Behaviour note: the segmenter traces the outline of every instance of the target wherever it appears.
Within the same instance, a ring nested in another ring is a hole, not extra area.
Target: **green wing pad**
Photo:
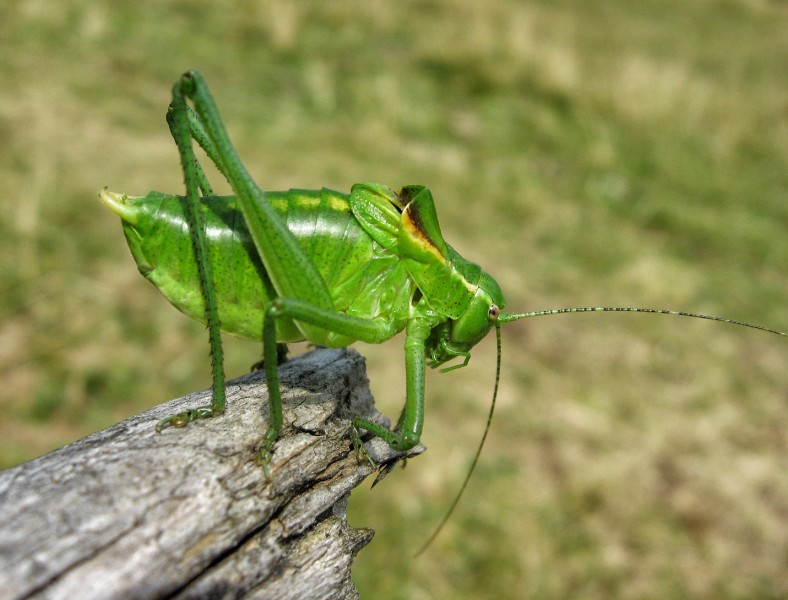
[[[399,195],[389,188],[380,184],[359,183],[352,186],[349,201],[354,215],[362,227],[372,239],[391,252],[396,252],[401,218],[401,201]]]

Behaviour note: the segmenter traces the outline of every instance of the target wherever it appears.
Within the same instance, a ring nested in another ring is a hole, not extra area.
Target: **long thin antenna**
[[[497,321],[495,325],[496,333],[497,357],[496,372],[494,390],[485,428],[484,432],[477,449],[470,467],[462,484],[452,503],[439,524],[430,536],[415,554],[414,558],[423,553],[431,544],[441,531],[453,513],[461,498],[467,486],[476,467],[487,437],[493,417],[499,386],[501,367],[501,336],[500,325]]]
[[[787,333],[763,326],[732,319],[703,314],[662,309],[631,307],[576,307],[545,310],[515,314],[501,313],[498,319],[498,323],[506,323],[526,318],[569,313],[596,312],[635,312],[671,315],[704,319],[728,323],[751,328],[779,335],[788,337]]]
[[[495,324],[496,332],[497,354],[496,375],[493,396],[484,432],[464,481],[449,508],[440,522],[431,535],[413,557],[419,556],[427,549],[439,534],[452,515],[464,492],[476,467],[490,428],[494,412],[499,386],[501,367],[501,337],[500,324],[511,322],[526,318],[571,313],[596,312],[635,312],[670,315],[703,319],[723,322],[746,327],[782,336],[788,337],[788,333],[766,327],[737,320],[710,315],[662,309],[635,307],[574,307],[568,308],[553,309],[514,314],[501,313]]]

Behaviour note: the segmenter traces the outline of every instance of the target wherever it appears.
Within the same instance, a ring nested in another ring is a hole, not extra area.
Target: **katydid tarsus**
[[[396,426],[392,430],[362,418],[353,419],[350,436],[359,458],[371,461],[360,439],[364,430],[383,439],[396,450],[407,451],[419,442],[423,427],[426,366],[438,367],[456,358],[459,362],[446,371],[468,365],[471,348],[495,327],[498,355],[491,419],[500,377],[501,324],[535,316],[598,311],[646,312],[702,318],[742,325],[785,336],[784,332],[725,318],[662,309],[596,307],[559,309],[515,314],[502,311],[506,304],[497,282],[477,265],[461,257],[442,237],[430,189],[420,185],[408,185],[398,192],[380,184],[355,184],[348,195],[326,189],[311,191],[263,192],[249,175],[232,146],[202,75],[190,70],[175,85],[167,119],[180,154],[186,189],[185,197],[152,192],[141,198],[101,191],[100,198],[121,217],[126,238],[139,269],[179,310],[208,325],[213,375],[211,404],[165,418],[156,428],[181,427],[195,420],[220,415],[225,409],[223,360],[220,331],[263,341],[264,370],[269,393],[269,425],[258,446],[256,458],[269,477],[275,443],[283,422],[277,367],[283,344],[304,340],[329,347],[344,347],[356,341],[380,344],[405,329],[406,401]],[[215,196],[192,147],[196,141],[230,184],[235,196]],[[449,513],[453,510],[473,471],[487,434],[486,429],[471,467]]]

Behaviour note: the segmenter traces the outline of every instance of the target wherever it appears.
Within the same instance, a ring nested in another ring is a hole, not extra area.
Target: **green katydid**
[[[140,270],[183,313],[208,324],[213,376],[211,404],[168,417],[159,423],[158,430],[221,414],[225,408],[223,361],[220,330],[246,338],[263,340],[263,360],[270,401],[269,426],[258,447],[257,458],[268,476],[274,445],[283,423],[277,367],[283,344],[304,340],[330,347],[344,347],[356,341],[380,344],[405,329],[406,401],[397,425],[391,429],[361,418],[353,419],[351,435],[357,454],[370,460],[361,443],[362,430],[382,438],[395,449],[405,451],[419,443],[423,425],[426,366],[436,367],[456,358],[462,361],[447,370],[467,365],[472,347],[495,328],[499,354],[492,408],[500,381],[500,324],[530,317],[570,312],[625,311],[679,315],[722,321],[786,335],[768,328],[719,317],[659,309],[594,307],[559,309],[516,314],[504,313],[505,301],[497,282],[477,265],[463,258],[443,240],[430,190],[422,185],[405,186],[399,193],[378,184],[355,184],[348,195],[326,189],[311,191],[263,192],[250,177],[232,146],[201,74],[190,70],[175,85],[167,119],[180,154],[186,185],[186,197],[151,192],[143,198],[101,191],[100,198],[121,217],[126,238]],[[192,149],[195,140],[231,185],[234,196],[216,197]],[[467,484],[487,435],[486,431],[452,510]]]

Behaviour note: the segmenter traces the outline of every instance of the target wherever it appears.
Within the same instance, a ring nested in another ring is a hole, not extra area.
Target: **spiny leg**
[[[230,184],[237,197],[243,214],[259,252],[263,252],[273,245],[277,249],[284,247],[283,253],[274,257],[279,263],[309,259],[305,257],[293,257],[294,253],[302,252],[286,227],[266,204],[259,202],[264,195],[251,178],[234,149],[219,116],[219,112],[201,75],[193,70],[184,74],[175,88],[171,117],[187,149],[181,153],[187,180],[187,188],[196,198],[196,186],[202,187],[204,177],[191,149],[192,138],[199,144]],[[285,345],[276,343],[276,329],[270,319],[266,319],[263,332],[264,350],[263,362],[269,390],[269,427],[258,447],[257,458],[268,478],[274,443],[282,426],[282,410],[277,371],[277,365],[284,356]],[[202,412],[193,411],[171,418],[171,424],[179,424],[194,413],[196,419],[202,417]],[[311,269],[314,273],[312,279],[318,276],[316,268],[311,264],[302,265],[301,272]],[[306,287],[313,296],[318,292],[310,279]],[[330,295],[325,289],[322,298],[324,303],[331,305]],[[193,110],[186,105],[186,97],[193,102]],[[197,173],[186,172],[189,164]],[[189,185],[189,174],[197,184]]]
[[[212,284],[213,280],[206,244],[203,217],[200,207],[198,189],[207,195],[212,195],[211,187],[193,151],[192,140],[197,142],[228,181],[238,197],[247,222],[249,218],[248,200],[263,195],[249,175],[232,146],[219,116],[219,112],[201,75],[193,70],[183,74],[173,89],[173,99],[168,112],[168,122],[180,153],[187,191],[186,211],[195,251],[206,307],[206,322],[209,330],[213,372],[212,392],[213,396],[211,405],[189,410],[162,420],[156,428],[160,430],[168,426],[182,427],[194,420],[220,414],[225,409],[225,395],[222,351],[217,303]],[[273,423],[261,444],[269,448],[260,452],[267,473],[267,464],[270,460],[270,449],[276,436],[272,431],[281,428],[281,401],[277,384],[270,398]],[[285,357],[284,346],[276,344],[276,353],[264,352],[264,362],[276,369],[276,365]],[[248,223],[253,236],[259,238],[253,225]],[[187,105],[187,98],[193,102],[194,110]]]
[[[236,196],[256,247],[262,258],[271,247],[275,252],[270,262],[275,270],[278,265],[286,265],[289,270],[295,262],[297,274],[309,271],[311,276],[302,289],[309,290],[305,293],[329,306],[333,306],[330,296],[316,269],[276,214],[262,201],[264,194],[251,178],[234,149],[219,116],[219,112],[201,75],[193,70],[184,74],[175,88],[171,116],[180,140],[186,140],[178,145],[186,147],[181,152],[190,197],[196,197],[196,187],[203,187],[204,176],[192,152],[191,139],[195,140],[229,182]],[[269,427],[258,447],[257,458],[268,478],[274,443],[282,426],[282,409],[276,364],[284,357],[284,345],[276,343],[276,329],[271,319],[266,319],[263,330],[264,352],[263,362],[269,390]],[[192,411],[172,418],[167,422],[177,425],[191,417],[200,418],[203,412]],[[323,286],[322,294],[315,284],[316,277]],[[192,101],[193,110],[186,105],[186,97]],[[288,280],[279,280],[280,285],[288,286]],[[214,350],[212,344],[212,355],[221,357]],[[210,304],[206,294],[206,306]]]
[[[183,77],[173,88],[173,98],[168,111],[167,120],[180,155],[186,188],[186,213],[205,304],[206,321],[209,334],[210,350],[212,366],[212,399],[211,404],[182,412],[164,419],[157,424],[157,432],[169,426],[182,427],[195,420],[215,416],[224,413],[226,403],[221,328],[218,313],[218,305],[214,288],[212,268],[209,258],[205,230],[205,219],[200,205],[199,190],[206,194],[212,194],[211,188],[193,150],[190,120],[190,111],[186,103]]]

